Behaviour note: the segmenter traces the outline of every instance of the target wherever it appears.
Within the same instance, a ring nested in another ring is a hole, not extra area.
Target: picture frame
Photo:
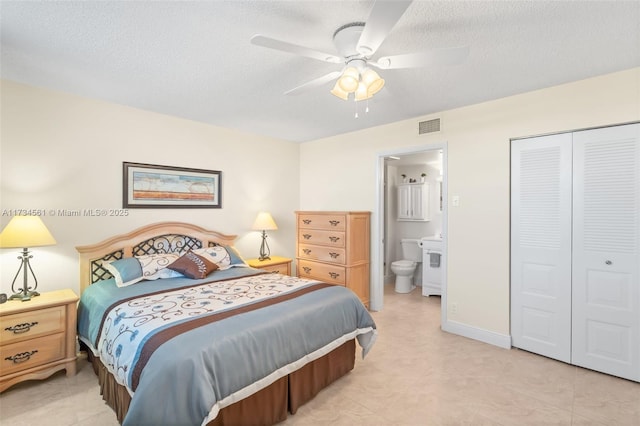
[[[221,171],[169,166],[127,162],[123,162],[123,208],[222,208],[221,197]]]

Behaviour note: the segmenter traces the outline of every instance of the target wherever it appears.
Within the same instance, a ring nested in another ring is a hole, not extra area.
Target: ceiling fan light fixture
[[[362,82],[366,85],[369,95],[373,96],[375,94],[381,90],[384,86],[385,82],[373,69],[367,68],[362,75]]]
[[[348,93],[354,92],[357,88],[359,83],[359,74],[358,70],[354,67],[349,67],[344,70],[342,76],[338,80],[338,84],[342,90]]]
[[[330,93],[339,98],[344,100],[348,100],[348,97],[349,93],[343,90],[342,89],[339,84],[339,81],[337,81]]]

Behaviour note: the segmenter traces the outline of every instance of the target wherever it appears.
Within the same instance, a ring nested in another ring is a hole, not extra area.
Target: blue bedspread
[[[80,339],[99,357],[99,343],[102,338],[102,354],[107,358],[104,348],[110,346],[112,355],[119,342],[100,329],[103,318],[111,318],[111,328],[130,328],[145,334],[137,335],[131,340],[148,342],[132,349],[135,354],[135,363],[122,368],[120,379],[132,395],[131,405],[122,425],[200,425],[215,418],[220,409],[254,393],[309,362],[322,356],[349,340],[357,337],[365,355],[374,343],[376,334],[374,321],[355,294],[342,286],[323,286],[313,281],[274,274],[258,275],[262,272],[248,267],[216,272],[207,279],[199,281],[181,278],[143,282],[124,288],[117,288],[111,279],[91,285],[82,295],[78,309],[78,327]],[[170,323],[149,331],[132,326],[133,311],[127,311],[131,305],[139,309],[134,313],[139,317],[144,305],[166,314],[168,303],[153,305],[146,296],[150,291],[155,299],[166,301],[165,296],[156,294],[164,290],[188,302],[199,300],[198,315],[188,314],[189,318],[166,321],[154,314],[154,322]],[[170,338],[149,353],[149,342],[168,332],[195,323],[199,324]],[[147,353],[146,363],[133,385],[130,380],[141,353]],[[207,293],[215,293],[215,303],[201,302]],[[284,295],[289,299],[278,303],[270,303]],[[214,278],[225,283],[208,284]],[[232,315],[234,309],[244,313]],[[177,296],[175,289],[182,289]]]

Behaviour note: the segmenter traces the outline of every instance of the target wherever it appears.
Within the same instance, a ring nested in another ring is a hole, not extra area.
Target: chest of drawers
[[[60,370],[65,369],[68,377],[76,373],[76,304],[78,297],[70,289],[43,293],[27,302],[9,301],[0,306],[0,393],[16,383],[32,379],[43,379]]]
[[[370,212],[347,212],[297,211],[296,267],[298,276],[314,279],[333,284],[346,286],[356,293],[365,306],[369,306],[370,233]]]

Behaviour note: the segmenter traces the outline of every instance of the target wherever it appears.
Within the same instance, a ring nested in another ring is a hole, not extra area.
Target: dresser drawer
[[[340,231],[324,230],[305,229],[303,230],[299,230],[298,241],[302,243],[315,244],[337,247],[345,247],[345,233]]]
[[[344,265],[346,262],[346,254],[344,249],[340,248],[303,244],[298,244],[298,256],[305,259],[316,260]]]
[[[298,276],[302,278],[313,278],[324,282],[336,284],[345,285],[346,279],[346,270],[344,267],[303,260],[298,260]]]
[[[298,214],[298,225],[299,229],[316,229],[331,230],[344,231],[346,228],[346,219],[344,215],[336,214],[334,215]]]
[[[65,333],[59,333],[2,346],[0,348],[0,370],[2,375],[8,375],[12,373],[51,362],[59,360],[64,358],[65,350]]]
[[[56,306],[48,308],[29,312],[23,312],[0,317],[0,344],[5,345],[16,342],[34,338],[39,336],[65,331],[65,306]]]

